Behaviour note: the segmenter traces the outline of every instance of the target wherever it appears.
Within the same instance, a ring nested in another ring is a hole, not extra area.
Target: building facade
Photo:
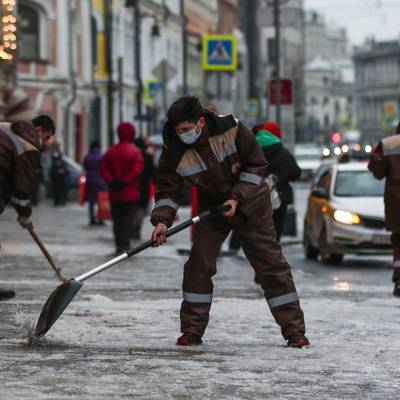
[[[297,117],[302,115],[304,111],[304,48],[305,44],[304,27],[304,4],[303,0],[290,0],[281,4],[280,14],[281,36],[280,51],[281,57],[281,69],[280,74],[282,79],[289,79],[293,81],[294,101],[294,113]],[[261,32],[261,59],[264,71],[265,81],[265,92],[267,88],[268,81],[274,79],[276,74],[276,44],[274,22],[274,14],[272,2],[262,2],[259,14],[259,21]],[[296,137],[299,133],[299,126],[296,122]]]
[[[359,127],[364,139],[372,143],[383,136],[394,133],[399,119],[400,91],[400,45],[398,41],[377,42],[373,41],[368,42],[362,47],[357,49],[354,56],[355,68],[355,81],[356,113]]]
[[[327,60],[334,60],[349,59],[351,56],[351,51],[347,35],[347,31],[343,28],[339,27],[328,27],[323,16],[315,11],[307,11],[305,14],[305,57],[306,63],[311,62],[318,58],[321,58]]]
[[[323,17],[318,13],[311,11],[306,13],[305,34],[305,56],[307,61],[304,68],[306,112],[305,118],[304,141],[311,142],[317,140],[321,142],[328,142],[331,134],[336,131],[341,131],[344,135],[346,130],[354,130],[354,66],[350,54],[350,47],[345,29],[327,26]]]
[[[239,39],[239,50],[243,56],[245,49],[238,26],[237,2],[233,0],[92,0],[17,0],[18,32],[18,62],[14,64],[16,80],[13,84],[24,90],[29,97],[35,113],[46,113],[55,119],[57,126],[57,138],[65,154],[81,162],[92,140],[99,140],[104,150],[116,141],[115,128],[121,120],[134,121],[140,135],[150,135],[161,132],[167,106],[179,96],[188,93],[198,95],[203,101],[211,98],[206,83],[207,77],[202,68],[202,54],[201,39],[203,35],[217,33],[234,33]],[[240,112],[245,105],[245,92],[240,85],[246,81],[231,73],[221,86],[229,90],[220,98],[223,113],[227,110]],[[183,39],[186,35],[187,46],[186,59],[183,50]],[[187,88],[183,88],[184,72],[186,64]]]

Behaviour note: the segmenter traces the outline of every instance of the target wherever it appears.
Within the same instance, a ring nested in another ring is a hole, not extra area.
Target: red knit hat
[[[274,122],[267,122],[263,125],[263,129],[267,130],[280,139],[282,139],[282,133],[279,125]]]
[[[117,130],[118,135],[120,140],[122,141],[126,141],[133,142],[135,138],[136,131],[135,127],[132,123],[128,122],[123,122],[118,125]]]

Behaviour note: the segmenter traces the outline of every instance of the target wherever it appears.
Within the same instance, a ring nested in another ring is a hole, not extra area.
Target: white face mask
[[[193,144],[199,139],[201,132],[197,133],[196,129],[198,125],[198,122],[194,128],[188,131],[178,135],[178,136],[182,142],[188,145]]]

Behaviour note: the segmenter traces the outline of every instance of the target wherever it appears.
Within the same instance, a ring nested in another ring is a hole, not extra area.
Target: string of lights
[[[1,0],[0,13],[1,22],[0,41],[0,60],[9,61],[13,61],[16,49],[17,49],[17,27],[16,25],[17,21],[15,13],[16,0]]]

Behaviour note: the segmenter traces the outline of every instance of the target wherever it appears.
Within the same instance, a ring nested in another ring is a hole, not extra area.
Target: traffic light
[[[331,142],[335,144],[339,144],[340,143],[342,138],[340,133],[338,132],[334,132],[331,136]]]

